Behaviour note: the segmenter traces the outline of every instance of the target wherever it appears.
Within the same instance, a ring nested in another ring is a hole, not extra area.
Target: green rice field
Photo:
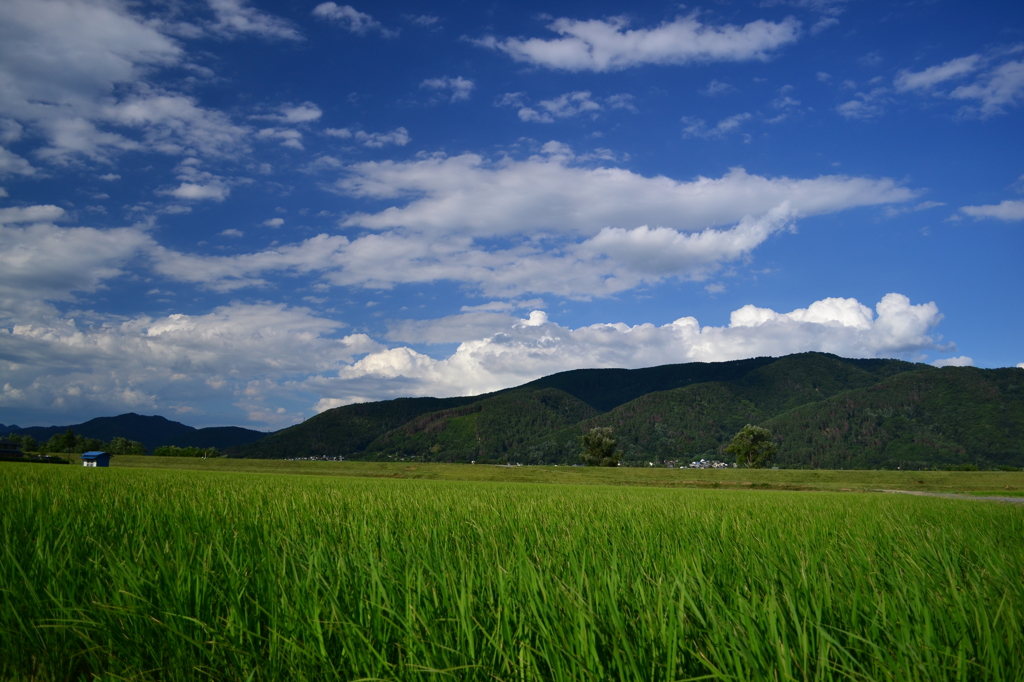
[[[0,463],[0,678],[7,680],[648,680],[1022,680],[1024,671],[1024,507],[996,502],[879,494],[623,485],[578,485],[258,473],[117,466],[108,469]]]

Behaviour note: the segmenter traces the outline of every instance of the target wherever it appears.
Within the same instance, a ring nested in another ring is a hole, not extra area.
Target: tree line
[[[86,437],[80,434],[75,434],[71,428],[65,432],[53,435],[48,441],[39,444],[33,436],[11,433],[6,436],[7,440],[18,443],[24,452],[37,452],[41,454],[79,454],[91,451],[102,451],[115,455],[146,455],[146,448],[142,443],[121,437],[115,437],[108,443],[98,439]]]
[[[55,434],[47,441],[40,444],[33,436],[11,433],[6,436],[7,440],[17,443],[25,453],[53,454],[79,454],[91,451],[102,451],[114,455],[147,455],[146,447],[140,442],[121,437],[114,437],[108,442],[74,433],[71,428],[63,433]],[[182,447],[168,445],[155,448],[152,456],[179,457],[219,457],[221,453],[216,448]]]

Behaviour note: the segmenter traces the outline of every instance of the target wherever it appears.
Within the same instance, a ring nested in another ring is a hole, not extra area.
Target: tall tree
[[[769,465],[777,452],[777,446],[773,440],[771,431],[762,427],[747,424],[736,435],[725,451],[734,455],[739,466],[751,468],[764,468]]]
[[[581,437],[582,450],[580,457],[584,464],[588,466],[618,466],[622,453],[617,449],[618,441],[614,438],[612,429],[608,427],[595,427]]]

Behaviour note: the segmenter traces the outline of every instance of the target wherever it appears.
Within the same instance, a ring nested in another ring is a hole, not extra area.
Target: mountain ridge
[[[221,450],[245,444],[265,437],[268,433],[234,426],[196,428],[156,415],[141,415],[132,412],[110,417],[98,417],[79,424],[43,427],[21,427],[0,424],[0,434],[14,433],[35,438],[37,442],[44,443],[54,435],[66,432],[69,428],[79,435],[108,442],[115,437],[121,437],[140,442],[151,452],[160,446],[171,445],[182,447],[213,447]]]

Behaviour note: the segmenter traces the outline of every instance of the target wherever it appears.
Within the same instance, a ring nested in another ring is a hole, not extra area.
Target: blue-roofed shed
[[[112,455],[102,451],[90,451],[79,455],[84,467],[109,467],[109,463]]]

